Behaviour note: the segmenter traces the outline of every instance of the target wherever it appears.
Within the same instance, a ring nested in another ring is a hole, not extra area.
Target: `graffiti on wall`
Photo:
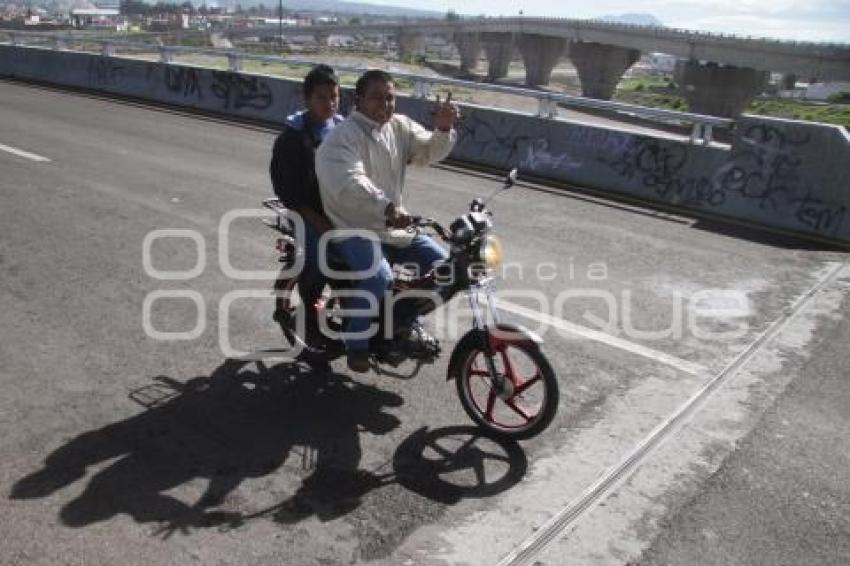
[[[213,80],[211,90],[214,96],[221,101],[225,110],[239,110],[245,108],[260,110],[268,109],[273,103],[274,99],[271,89],[266,81],[257,76],[243,75],[231,72],[212,71]]]
[[[114,86],[120,83],[124,79],[125,73],[125,67],[122,65],[110,59],[102,57],[98,57],[89,59],[88,70],[88,81],[91,86],[96,87]]]
[[[171,93],[184,99],[190,98],[194,98],[198,100],[203,99],[203,93],[201,77],[202,70],[193,68],[164,65],[163,68],[165,86]]]
[[[739,193],[743,198],[757,201],[760,208],[776,210],[779,200],[787,201],[793,198],[801,179],[798,172],[803,159],[794,151],[810,143],[809,136],[797,138],[790,137],[780,129],[763,124],[757,124],[749,127],[740,138],[742,147],[736,154],[731,162],[719,170],[715,175],[718,183],[727,193]]]
[[[559,133],[558,142],[564,144],[582,148],[609,155],[617,155],[626,151],[635,136],[632,134],[576,124],[572,124],[567,128]]]
[[[726,202],[726,194],[715,186],[710,178],[689,176],[683,172],[688,158],[689,146],[666,143],[654,138],[639,137],[621,154],[612,156],[604,155],[597,160],[606,165],[619,175],[627,179],[636,181],[641,187],[649,190],[660,199],[681,205],[700,206],[704,205],[719,206]]]
[[[620,155],[598,157],[599,161],[624,178],[635,181],[658,198],[678,205],[720,207],[735,200],[750,203],[759,209],[787,213],[801,228],[827,234],[836,234],[844,220],[847,208],[839,203],[828,202],[814,196],[812,188],[803,186],[803,177],[799,171],[803,161],[799,151],[810,143],[809,135],[794,137],[780,129],[766,124],[754,124],[744,131],[730,161],[711,175],[697,176],[688,174],[686,167],[691,149],[689,145],[664,142],[655,138],[637,137]]]
[[[525,170],[536,172],[543,170],[566,170],[579,168],[583,164],[579,161],[574,159],[566,152],[554,153],[550,152],[549,142],[545,137],[534,141],[528,145],[525,158],[520,162],[520,166]]]
[[[831,234],[835,233],[843,223],[846,212],[846,206],[826,202],[814,196],[810,189],[803,197],[790,201],[795,207],[795,217],[800,224],[817,232]]]
[[[635,136],[631,134],[574,124],[558,129],[557,139],[547,136],[541,136],[539,130],[534,131],[528,127],[528,122],[515,116],[472,110],[467,110],[463,115],[458,125],[458,145],[462,147],[466,155],[505,167],[519,166],[523,170],[543,174],[576,170],[583,166],[582,157],[589,154],[621,155],[629,148]]]
[[[482,113],[472,110],[463,114],[457,125],[458,137],[458,145],[463,146],[477,158],[507,167],[512,167],[520,164],[522,159],[527,157],[528,146],[535,138],[523,134],[518,127],[522,122],[514,117],[492,113]]]

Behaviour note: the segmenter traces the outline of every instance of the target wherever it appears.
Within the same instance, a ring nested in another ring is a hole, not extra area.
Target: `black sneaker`
[[[402,334],[401,339],[401,343],[408,354],[414,357],[431,356],[435,356],[440,353],[440,344],[438,339],[428,333],[419,321],[414,321],[410,326],[406,334]]]
[[[366,373],[371,367],[369,351],[349,351],[347,354],[347,364],[349,369],[357,373]]]

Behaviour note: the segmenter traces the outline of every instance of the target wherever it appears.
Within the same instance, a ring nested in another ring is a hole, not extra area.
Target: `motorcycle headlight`
[[[501,242],[497,237],[490,235],[485,238],[481,248],[481,258],[486,267],[490,269],[494,269],[498,267],[502,264],[504,257],[503,247]]]

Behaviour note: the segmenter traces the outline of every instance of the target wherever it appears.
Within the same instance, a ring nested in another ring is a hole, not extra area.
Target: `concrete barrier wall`
[[[65,86],[79,87],[106,93],[132,96],[165,103],[252,118],[281,122],[289,112],[301,104],[300,87],[298,82],[201,68],[70,52],[60,52],[43,49],[2,46],[0,50],[0,74],[18,78],[44,81]]]
[[[850,243],[850,136],[843,128],[802,122],[748,117],[739,119],[731,148],[697,146],[675,140],[479,107],[464,107],[459,130],[459,142],[452,157],[479,164],[504,168],[515,167],[538,176],[658,202]],[[42,49],[0,46],[0,75],[46,82],[147,99],[159,102],[281,123],[285,116],[301,106],[300,83],[279,78]],[[400,98],[397,109],[427,125],[431,122],[432,103],[418,99]],[[351,106],[351,92],[344,93],[343,107]]]

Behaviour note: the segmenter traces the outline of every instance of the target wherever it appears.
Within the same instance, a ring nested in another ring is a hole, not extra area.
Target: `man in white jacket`
[[[435,263],[446,258],[446,252],[429,237],[404,231],[412,219],[404,209],[403,192],[406,166],[410,163],[424,165],[444,159],[454,146],[457,136],[454,126],[457,119],[457,108],[449,97],[441,104],[438,98],[434,120],[435,130],[430,132],[406,116],[395,114],[395,91],[393,78],[383,71],[369,70],[356,83],[357,106],[350,118],[336,127],[323,142],[316,155],[316,171],[325,213],[337,230],[365,230],[375,233],[382,244],[378,247],[370,238],[354,235],[334,240],[335,247],[353,272],[372,273],[359,279],[357,287],[362,295],[351,299],[350,310],[375,311],[392,283],[392,263],[416,264],[423,274]],[[349,368],[359,373],[369,370],[368,335],[373,316],[349,317],[346,342]]]

